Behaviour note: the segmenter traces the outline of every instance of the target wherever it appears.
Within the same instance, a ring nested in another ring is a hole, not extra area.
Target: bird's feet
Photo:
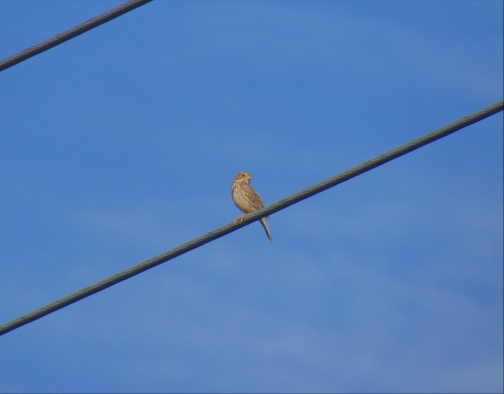
[[[244,218],[247,216],[251,214],[249,213],[247,213],[239,217],[234,220],[233,225],[237,225],[235,224],[240,223],[244,220]]]

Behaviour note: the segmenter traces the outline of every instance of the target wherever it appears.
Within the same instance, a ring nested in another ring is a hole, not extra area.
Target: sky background
[[[489,1],[155,1],[0,73],[0,325],[234,220],[240,213],[230,198],[231,182],[240,170],[253,174],[252,184],[267,205],[503,99],[503,2]],[[0,337],[0,392],[503,392],[503,117],[501,113],[271,216],[271,244],[258,222],[50,315]],[[4,59],[121,4],[124,1],[0,1],[0,59]]]

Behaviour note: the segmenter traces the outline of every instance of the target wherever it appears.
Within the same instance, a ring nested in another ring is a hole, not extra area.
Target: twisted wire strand
[[[89,20],[75,27],[57,35],[45,41],[27,49],[0,62],[0,72],[30,58],[40,53],[48,50],[62,43],[120,16],[153,0],[131,0],[115,8]]]
[[[249,215],[241,223],[234,225],[230,223],[157,256],[154,257],[58,300],[43,307],[0,326],[0,335],[4,334],[107,288],[190,251],[250,224],[264,217],[272,214],[339,184],[437,140],[501,111],[504,109],[504,101],[500,101],[482,110],[465,117],[446,126],[396,148],[339,174],[283,199]]]

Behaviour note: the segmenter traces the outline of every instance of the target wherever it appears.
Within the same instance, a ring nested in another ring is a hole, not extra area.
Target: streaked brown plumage
[[[251,175],[245,172],[239,172],[232,183],[232,197],[234,202],[241,211],[244,212],[244,215],[234,220],[234,224],[242,221],[248,215],[260,209],[264,208],[264,205],[260,197],[250,185]],[[267,222],[267,217],[259,219],[267,234],[269,241],[272,241],[272,239]]]

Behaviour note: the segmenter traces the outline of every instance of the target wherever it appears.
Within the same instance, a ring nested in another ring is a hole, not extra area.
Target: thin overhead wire
[[[83,23],[56,36],[41,43],[31,47],[19,53],[0,62],[0,72],[49,49],[88,31],[139,7],[153,0],[131,0],[117,7]]]
[[[235,225],[230,223],[157,256],[143,262],[83,289],[5,324],[0,327],[0,335],[4,334],[49,314],[118,283],[212,241],[252,223],[264,217],[272,214],[368,171],[461,129],[499,112],[504,109],[504,101],[501,101],[482,110],[465,117],[442,128],[432,132],[350,169],[268,206],[246,217],[243,222]]]

